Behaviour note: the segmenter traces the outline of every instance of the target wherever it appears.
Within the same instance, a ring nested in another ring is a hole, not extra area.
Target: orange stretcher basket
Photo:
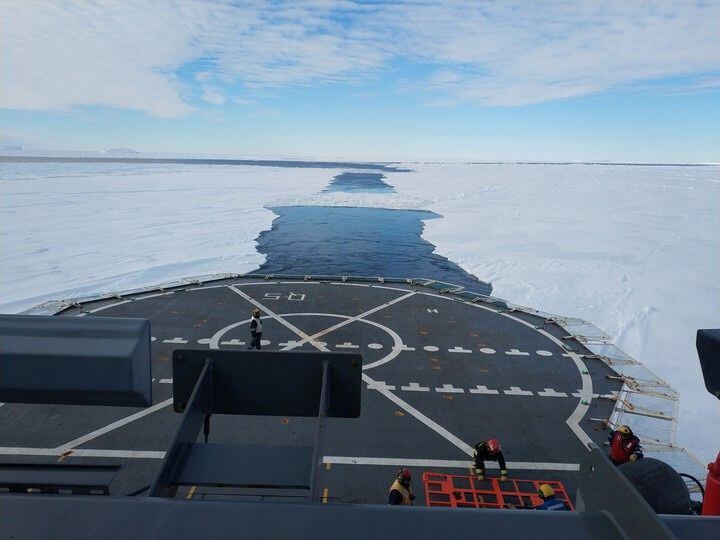
[[[481,482],[472,476],[449,475],[430,472],[423,472],[423,482],[427,505],[433,507],[484,508],[504,508],[510,505],[517,507],[537,506],[543,502],[537,494],[537,490],[541,484],[548,484],[554,489],[556,498],[565,503],[571,510],[575,510],[563,485],[560,481],[548,480],[513,479],[501,481],[497,478],[487,478]]]

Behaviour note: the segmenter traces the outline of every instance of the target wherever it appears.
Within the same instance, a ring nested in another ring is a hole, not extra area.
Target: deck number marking
[[[304,301],[306,296],[305,294],[296,293],[290,292],[286,297],[281,293],[273,292],[269,292],[264,294],[264,300],[272,300],[274,301],[279,300],[282,298],[286,299],[290,301]]]

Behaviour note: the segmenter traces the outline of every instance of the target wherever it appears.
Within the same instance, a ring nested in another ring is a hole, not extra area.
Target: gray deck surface
[[[262,306],[265,347],[273,351],[352,318],[348,324],[317,338],[328,350],[362,353],[365,378],[360,419],[329,419],[324,455],[327,463],[320,478],[329,502],[386,503],[388,488],[400,464],[410,466],[418,504],[425,504],[421,481],[424,470],[467,475],[470,458],[466,450],[484,438],[499,438],[513,478],[562,480],[574,498],[577,473],[574,469],[587,449],[566,421],[580,404],[581,369],[590,372],[594,397],[578,426],[593,441],[602,442],[606,435],[592,418],[609,418],[614,402],[601,396],[620,389],[619,381],[606,378],[614,372],[599,360],[585,359],[582,369],[559,343],[566,331],[537,317],[519,313],[499,313],[485,306],[457,301],[420,286],[264,281],[240,279],[190,289],[139,295],[133,299],[97,301],[62,313],[72,317],[90,309],[92,316],[144,317],[151,320],[155,409],[5,404],[0,410],[0,461],[122,464],[122,469],[111,485],[111,494],[126,494],[151,483],[181,416],[171,410],[173,348],[245,348],[249,340],[248,320],[255,303]],[[315,423],[313,419],[213,416],[210,442],[224,444],[314,445]],[[226,498],[227,490],[197,488],[193,497]],[[318,350],[307,342],[299,350]]]

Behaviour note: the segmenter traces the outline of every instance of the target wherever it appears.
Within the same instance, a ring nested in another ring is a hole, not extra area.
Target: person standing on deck
[[[251,321],[250,323],[251,341],[250,345],[247,349],[255,349],[260,350],[261,348],[262,326],[262,322],[260,318],[261,313],[259,309],[254,309],[252,315]]]
[[[479,481],[485,480],[485,460],[498,461],[501,476],[499,480],[504,481],[508,480],[508,473],[505,460],[498,441],[495,439],[491,439],[478,443],[474,448],[474,454],[475,472]]]
[[[633,433],[630,427],[626,425],[622,425],[618,430],[611,432],[608,439],[610,444],[609,459],[616,465],[621,465],[629,461],[634,461],[643,457],[639,438]]]
[[[415,498],[415,496],[412,492],[411,483],[411,474],[408,468],[403,467],[399,471],[395,480],[391,486],[389,491],[388,504],[393,505],[411,505]]]

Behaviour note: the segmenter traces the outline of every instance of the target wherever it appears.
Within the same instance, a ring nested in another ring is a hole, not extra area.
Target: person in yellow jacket
[[[399,471],[395,480],[391,486],[389,492],[388,503],[391,505],[411,505],[415,498],[415,496],[412,492],[411,483],[411,474],[408,468],[403,467]]]

